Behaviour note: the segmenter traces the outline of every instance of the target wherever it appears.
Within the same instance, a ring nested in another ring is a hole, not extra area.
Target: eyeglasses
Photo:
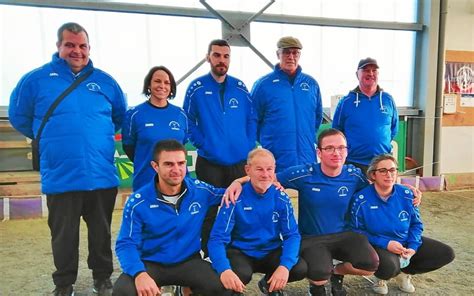
[[[284,48],[286,49],[282,49],[281,52],[284,56],[289,57],[291,55],[296,56],[294,57],[299,57],[301,53],[301,51],[297,49],[292,49]]]
[[[386,176],[389,172],[392,175],[396,173],[397,171],[398,173],[398,168],[389,168],[391,169],[383,168],[378,168],[380,169],[376,169],[373,171],[379,172],[381,174]]]
[[[340,146],[336,147],[332,146],[329,146],[320,148],[319,149],[329,153],[333,153],[337,150],[340,153],[346,152],[347,148],[347,146]]]

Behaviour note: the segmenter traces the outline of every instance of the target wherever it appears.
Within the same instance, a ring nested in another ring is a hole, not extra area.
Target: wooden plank
[[[0,141],[0,149],[10,149],[27,148],[31,148],[31,144],[26,141],[26,139],[22,141]]]
[[[446,50],[445,55],[445,61],[448,62],[473,63],[474,63],[474,51],[462,51],[450,50]]]
[[[26,171],[22,172],[0,172],[0,183],[39,183],[40,181],[40,176],[39,172],[33,171]]]

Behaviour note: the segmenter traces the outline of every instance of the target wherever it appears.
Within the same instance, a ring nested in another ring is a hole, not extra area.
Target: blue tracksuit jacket
[[[315,79],[309,75],[303,73],[299,66],[292,85],[287,74],[281,70],[279,65],[275,65],[274,71],[256,81],[252,90],[252,97],[258,117],[257,133],[260,144],[273,153],[276,159],[276,167],[278,172],[292,166],[316,162],[316,156],[315,147],[317,143],[316,134],[322,121],[322,104],[319,86]]]
[[[181,143],[185,144],[188,134],[188,123],[187,118],[183,110],[178,107],[168,103],[167,106],[162,108],[154,106],[147,101],[127,111],[124,122],[122,126],[122,145],[131,147],[134,151],[134,164],[133,191],[135,191],[144,185],[149,183],[156,174],[150,164],[152,158],[153,148],[158,141],[166,139],[175,139]]]
[[[244,185],[240,197],[236,203],[228,208],[222,207],[219,212],[214,225],[208,245],[210,257],[213,267],[219,274],[226,270],[231,268],[230,263],[226,255],[226,247],[238,249],[248,256],[260,259],[276,249],[282,247],[282,254],[279,262],[289,270],[297,263],[300,244],[300,237],[289,197],[284,193],[272,186],[262,195],[256,193],[250,182]]]
[[[413,194],[411,190],[399,184],[395,184],[392,195],[385,201],[379,197],[373,185],[367,187],[354,195],[351,213],[352,222],[352,226],[354,230],[367,236],[370,243],[380,248],[386,249],[390,240],[396,241],[400,243],[405,247],[410,248],[416,251],[422,243],[421,238],[423,230],[423,224],[420,217],[419,209],[413,205]]]
[[[398,112],[394,100],[390,95],[379,88],[377,92],[370,98],[360,92],[358,87],[340,100],[335,112],[332,127],[342,131],[346,136],[349,149],[348,152],[347,161],[361,164],[368,165],[374,156],[392,152],[391,143],[398,131]]]
[[[74,191],[88,191],[116,187],[119,183],[116,168],[114,164],[114,155],[115,151],[114,134],[120,129],[126,109],[126,101],[123,93],[116,81],[106,73],[94,67],[93,73],[70,93],[57,107],[45,126],[39,143],[42,191],[47,194],[56,194]],[[36,137],[38,129],[45,114],[51,105],[62,92],[71,85],[78,76],[73,73],[65,60],[56,53],[52,56],[52,61],[30,72],[23,76],[11,94],[9,109],[9,118],[13,127],[27,137],[32,138]],[[88,64],[79,75],[88,71],[94,66],[90,60]]]
[[[184,190],[181,194],[176,207],[162,198],[161,194],[155,189],[155,179],[130,196],[124,208],[122,222],[115,249],[123,272],[133,277],[137,273],[146,270],[143,261],[150,261],[165,264],[174,264],[182,262],[200,251],[200,241],[202,225],[209,207],[219,204],[225,189],[219,189],[201,181],[186,177],[183,182]]]
[[[191,82],[187,90],[183,108],[187,114],[189,120],[190,138],[197,150],[198,155],[213,163],[226,166],[233,165],[246,160],[248,152],[256,146],[256,119],[249,93],[243,82],[231,76],[227,75],[224,83],[218,84],[210,73]]]
[[[344,165],[341,174],[336,177],[330,177],[325,175],[321,170],[320,164],[311,164],[293,167],[277,174],[278,181],[285,187],[292,188],[298,190],[299,206],[298,224],[300,232],[302,236],[308,235],[323,235],[337,233],[350,230],[350,218],[348,215],[351,199],[354,193],[368,184],[366,179],[362,174],[360,170],[352,165]]]

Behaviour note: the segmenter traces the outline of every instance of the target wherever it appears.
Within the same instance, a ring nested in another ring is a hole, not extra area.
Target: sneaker
[[[387,282],[384,280],[380,280],[382,279],[375,278],[372,288],[373,291],[378,294],[384,295],[388,294],[388,289]]]
[[[347,292],[343,286],[343,283],[344,275],[332,274],[331,279],[330,277],[331,287],[331,291],[333,296],[346,296],[347,294]]]
[[[94,280],[93,291],[93,293],[98,295],[99,296],[111,296],[112,294],[112,287],[113,289],[112,283],[110,279],[104,279],[100,280]]]
[[[257,285],[258,285],[259,290],[265,295],[274,296],[283,296],[287,294],[282,290],[281,290],[270,292],[269,293],[267,280],[264,275],[259,281]]]
[[[74,293],[73,286],[71,285],[63,287],[56,286],[55,290],[53,291],[54,295],[55,296],[74,296]]]
[[[308,295],[311,296],[326,296],[326,287],[325,285],[321,285],[317,286],[317,285],[310,284],[308,291]]]
[[[412,283],[412,276],[408,274],[402,273],[398,276],[399,285],[399,289],[404,292],[409,293],[413,293],[415,292],[415,288],[413,284]]]

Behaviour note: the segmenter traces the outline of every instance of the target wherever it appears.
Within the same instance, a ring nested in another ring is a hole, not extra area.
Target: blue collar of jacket
[[[82,71],[76,74],[72,72],[70,67],[67,62],[67,61],[59,57],[59,53],[57,52],[53,54],[51,64],[53,68],[56,72],[59,72],[64,75],[72,75],[73,77],[78,76],[82,73],[86,73],[89,69],[93,68],[93,65],[92,60],[89,59],[89,61],[87,65],[82,69]]]
[[[243,185],[243,191],[250,193],[256,197],[259,198],[268,198],[269,196],[272,197],[276,189],[276,188],[273,184],[262,194],[259,193],[255,191],[254,187],[252,186],[251,181],[250,181]]]
[[[147,185],[152,187],[151,188],[149,187],[150,192],[148,193],[154,192],[154,194],[148,194],[146,195],[151,197],[150,198],[154,200],[157,199],[165,203],[173,205],[164,199],[162,194],[158,189],[156,185],[158,184],[158,175],[156,174],[153,179],[152,185],[151,183]],[[176,204],[176,208],[179,209],[182,202],[185,196],[188,192],[189,187],[187,183],[189,182],[188,178],[184,177],[186,178],[183,180],[181,188],[179,194],[180,196]]]
[[[362,91],[361,91],[359,86],[358,86],[351,91],[351,92],[358,93],[363,95],[366,96]],[[384,90],[378,85],[377,84],[377,89],[373,96],[377,94],[382,91]]]
[[[274,73],[281,78],[283,78],[287,80],[289,80],[289,75],[281,69],[280,65],[278,64],[276,64],[274,68]],[[301,65],[300,67],[299,64],[295,73],[295,78],[300,75],[300,74],[302,71]]]
[[[203,79],[204,77],[207,81],[206,85],[218,88],[223,84],[218,82],[217,82],[210,72],[208,74],[203,77]],[[223,83],[226,84],[228,83],[229,79],[228,80],[229,75],[226,74],[226,76]]]

